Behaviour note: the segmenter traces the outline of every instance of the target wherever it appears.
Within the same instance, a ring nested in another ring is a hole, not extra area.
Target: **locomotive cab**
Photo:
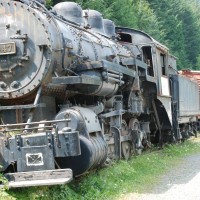
[[[148,106],[155,114],[155,120],[157,124],[157,131],[153,129],[156,127],[151,127],[153,133],[154,132],[158,132],[158,140],[162,141],[162,132],[165,132],[166,136],[171,131],[172,127],[171,97],[169,77],[171,65],[175,66],[172,60],[172,56],[170,56],[168,48],[158,42],[144,32],[132,29],[118,27],[116,30],[117,34],[119,34],[120,38],[120,42],[127,46],[130,50],[134,51],[137,47],[138,55],[137,57],[147,64],[147,68],[145,80],[142,84],[145,92],[145,96],[149,99],[148,102],[152,102]],[[161,128],[161,123],[163,125]]]
[[[170,136],[173,142],[175,140],[180,140],[183,138],[187,138],[192,132],[196,132],[196,126],[194,122],[198,121],[196,117],[199,112],[199,98],[198,85],[192,81],[180,76],[177,71],[176,64],[176,58],[169,54],[168,48],[156,41],[144,32],[126,28],[121,28],[117,28],[117,33],[120,37],[119,41],[126,45],[130,50],[134,51],[133,45],[139,49],[138,59],[139,58],[146,63],[148,67],[146,79],[148,81],[148,85],[144,84],[145,88],[144,91],[148,90],[155,95],[148,101],[153,102],[151,108],[155,115],[155,120],[157,124],[158,130],[158,136],[160,141],[166,136]],[[190,89],[192,96],[189,101],[185,95],[190,93],[189,91]],[[153,127],[151,127],[151,131],[155,132]],[[151,96],[148,92],[145,96]]]

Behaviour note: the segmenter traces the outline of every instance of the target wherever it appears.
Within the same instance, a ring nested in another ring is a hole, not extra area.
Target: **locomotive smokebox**
[[[26,5],[19,2],[11,1],[4,1],[0,5],[0,33],[1,37],[0,48],[0,71],[1,75],[0,80],[0,99],[14,99],[24,97],[29,95],[35,91],[38,86],[50,79],[50,75],[55,65],[54,61],[55,57],[54,52],[50,50],[56,46],[57,39],[53,41],[50,39],[52,36],[48,27],[48,21],[38,12],[32,8]]]

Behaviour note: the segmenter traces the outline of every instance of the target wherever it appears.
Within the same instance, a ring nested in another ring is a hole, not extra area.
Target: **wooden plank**
[[[34,186],[45,186],[65,184],[71,181],[73,179],[71,178],[61,178],[59,179],[51,179],[41,180],[27,181],[13,182],[9,182],[8,187],[11,188],[27,187]]]

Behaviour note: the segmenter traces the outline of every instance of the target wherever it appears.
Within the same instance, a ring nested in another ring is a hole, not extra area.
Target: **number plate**
[[[43,158],[43,154],[41,153],[36,153],[32,154],[28,153],[26,155],[26,162],[27,166],[39,166],[44,165]]]
[[[16,46],[15,42],[11,42],[7,43],[0,43],[0,55],[2,55],[15,54],[16,52]]]

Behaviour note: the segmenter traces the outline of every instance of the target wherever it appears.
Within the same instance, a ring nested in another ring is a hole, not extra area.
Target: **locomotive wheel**
[[[129,122],[129,128],[133,131],[138,131],[140,129],[140,125],[138,120],[135,118],[131,118]]]
[[[129,134],[128,129],[128,128],[127,124],[125,120],[122,120],[122,126],[121,124],[122,128],[121,127],[122,131],[121,133],[124,137],[124,135],[128,135]]]
[[[142,153],[142,147],[138,147],[138,143],[142,143],[142,140],[140,136],[141,132],[140,128],[140,124],[138,120],[136,118],[132,118],[131,120],[130,118],[129,125],[129,129],[131,130],[132,134],[132,145],[134,153],[134,154],[139,155]]]
[[[131,146],[130,142],[125,141],[127,142],[122,142],[122,157],[126,160],[128,160],[131,156]]]
[[[130,142],[126,141],[125,141],[121,143],[121,151],[122,157],[126,160],[128,160],[131,156],[131,146]],[[128,126],[125,120],[123,120],[122,123],[122,133],[121,131],[122,136],[127,135],[129,134],[128,127]]]

